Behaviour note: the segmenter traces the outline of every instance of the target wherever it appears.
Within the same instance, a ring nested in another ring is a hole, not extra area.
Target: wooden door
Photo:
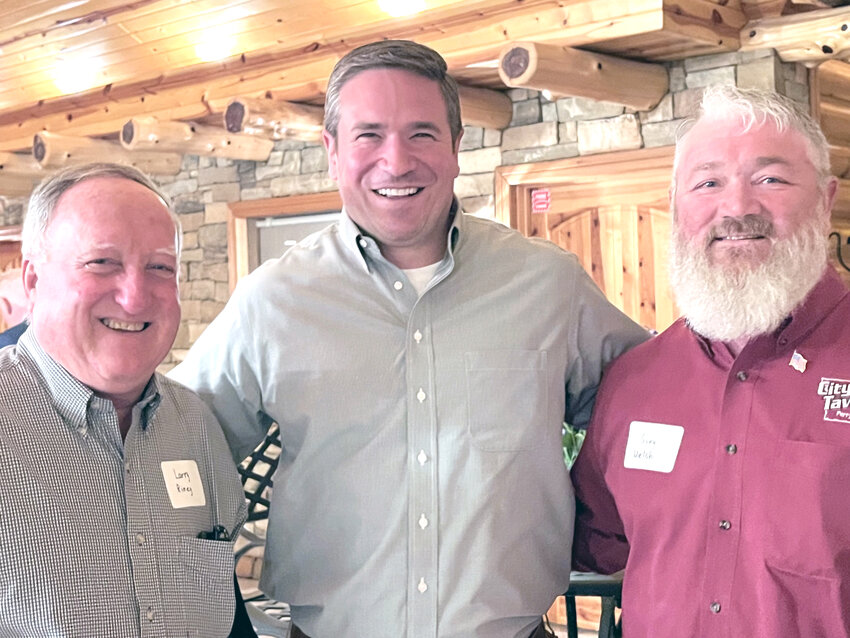
[[[643,326],[661,331],[672,323],[678,315],[670,289],[667,271],[670,222],[667,195],[672,169],[672,148],[664,148],[610,154],[516,167],[500,167],[497,179],[497,215],[528,236],[543,237],[576,254],[584,267],[610,301]],[[547,211],[537,211],[531,200],[542,191],[546,191]]]

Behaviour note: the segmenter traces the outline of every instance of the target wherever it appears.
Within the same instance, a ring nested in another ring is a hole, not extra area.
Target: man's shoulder
[[[610,377],[624,375],[637,377],[637,372],[644,372],[655,367],[668,367],[670,357],[686,356],[683,346],[685,342],[690,340],[694,337],[682,318],[680,318],[659,334],[639,344],[621,355],[611,363],[605,374],[606,377]]]
[[[556,263],[562,263],[571,267],[580,266],[575,255],[547,239],[536,237],[527,237],[517,230],[507,226],[496,220],[467,215],[464,221],[464,229],[470,242],[474,244],[492,246],[497,252],[510,251],[510,255],[538,258]]]

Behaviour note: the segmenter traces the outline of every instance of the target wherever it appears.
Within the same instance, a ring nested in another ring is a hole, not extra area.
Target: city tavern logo
[[[822,378],[818,386],[818,395],[821,396],[824,402],[824,420],[850,423],[850,380],[825,378]]]

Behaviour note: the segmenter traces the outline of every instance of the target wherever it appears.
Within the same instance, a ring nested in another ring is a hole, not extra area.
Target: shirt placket
[[[735,602],[732,598],[733,577],[740,543],[742,519],[742,475],[747,445],[746,438],[749,425],[755,380],[753,372],[741,366],[740,359],[729,370],[720,413],[718,436],[715,441],[713,453],[718,460],[715,464],[713,498],[709,511],[706,547],[706,570],[702,597],[699,602],[703,634],[708,635],[728,635],[729,628],[734,626]]]
[[[165,624],[162,593],[159,588],[160,576],[157,572],[156,549],[153,536],[154,532],[148,508],[153,501],[144,480],[144,469],[146,461],[143,457],[146,447],[140,441],[147,435],[138,422],[134,422],[127,436],[124,461],[124,492],[127,515],[127,541],[131,561],[135,594],[139,608],[139,620],[142,638],[165,638]],[[134,421],[138,421],[138,410],[134,410]]]
[[[408,515],[408,576],[408,635],[415,638],[435,637],[437,624],[438,577],[437,568],[438,548],[437,439],[435,390],[434,383],[434,354],[432,344],[429,305],[424,296],[416,303],[409,319],[406,338],[407,363],[408,467],[409,510]]]

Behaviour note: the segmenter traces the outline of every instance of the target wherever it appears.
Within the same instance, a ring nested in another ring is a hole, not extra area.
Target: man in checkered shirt
[[[67,169],[43,182],[33,194],[24,226],[23,267],[31,324],[17,345],[0,351],[0,637],[223,638],[231,631],[235,607],[232,540],[245,520],[246,508],[241,485],[218,422],[192,392],[154,372],[172,346],[180,320],[178,283],[181,226],[154,184],[136,169],[106,163]]]

